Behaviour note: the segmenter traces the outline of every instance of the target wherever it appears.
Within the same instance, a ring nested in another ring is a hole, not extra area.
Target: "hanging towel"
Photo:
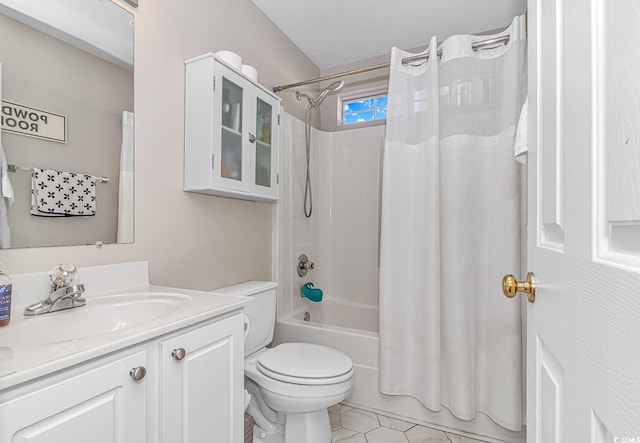
[[[134,137],[134,114],[123,110],[122,127],[122,141],[120,163],[118,216],[117,239],[117,243],[132,243],[134,234],[134,155],[133,151]]]
[[[96,214],[96,177],[90,175],[36,168],[32,169],[32,177],[31,214],[39,216],[91,216]]]
[[[10,248],[10,230],[8,222],[8,211],[14,201],[14,193],[11,182],[8,175],[8,167],[4,151],[0,143],[0,194],[2,198],[0,202],[0,248],[3,249]]]
[[[528,130],[527,126],[528,112],[528,96],[522,107],[516,132],[514,148],[514,152],[515,160],[523,164],[527,163],[528,141]]]

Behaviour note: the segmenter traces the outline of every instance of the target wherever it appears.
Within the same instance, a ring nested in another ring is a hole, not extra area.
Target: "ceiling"
[[[252,0],[320,69],[324,69],[390,53],[392,46],[407,49],[425,46],[434,34],[440,41],[455,34],[474,34],[505,27],[510,24],[514,16],[524,13],[527,0],[310,0]]]
[[[123,67],[129,70],[133,70],[133,15],[125,9],[108,0],[0,0],[0,12],[50,35]]]

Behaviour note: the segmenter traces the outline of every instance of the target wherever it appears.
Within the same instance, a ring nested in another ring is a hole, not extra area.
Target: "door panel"
[[[539,244],[560,251],[564,250],[564,178],[563,163],[564,155],[562,137],[563,120],[561,95],[562,87],[562,60],[561,15],[563,0],[555,2],[549,1],[539,3],[540,15],[546,19],[540,23],[539,67],[537,73],[540,85],[538,105],[541,124],[538,131],[541,142],[539,152],[540,215]]]
[[[593,3],[596,15],[594,22],[593,72],[594,84],[594,155],[598,162],[596,171],[597,207],[596,221],[597,225],[597,246],[596,255],[601,261],[615,265],[628,266],[636,270],[640,268],[640,170],[640,88],[638,64],[640,60],[640,36],[637,29],[640,18],[640,7],[637,1],[623,1],[609,2],[598,0]]]
[[[640,28],[640,7],[637,1],[529,0],[529,65],[528,266],[537,275],[537,300],[527,308],[527,425],[528,443],[640,441],[640,329],[637,325],[640,314],[640,165]]]
[[[541,437],[541,442],[557,443],[561,443],[560,434],[562,396],[563,374],[562,366],[540,338],[538,338],[537,354],[538,378],[538,383],[537,402],[540,406],[540,419],[538,425],[538,432]]]

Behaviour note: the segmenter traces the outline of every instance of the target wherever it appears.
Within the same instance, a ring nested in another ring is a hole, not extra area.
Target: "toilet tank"
[[[277,282],[265,281],[251,281],[218,289],[211,291],[220,294],[252,297],[254,299],[244,306],[245,320],[245,336],[244,353],[245,357],[263,348],[272,342],[273,338],[276,318],[276,312]]]

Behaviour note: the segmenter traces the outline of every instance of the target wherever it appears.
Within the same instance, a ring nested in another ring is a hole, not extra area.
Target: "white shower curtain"
[[[123,133],[121,151],[119,183],[119,209],[118,216],[117,243],[132,243],[134,240],[134,156],[133,148],[134,142],[134,113],[123,110],[122,121],[122,129]]]
[[[510,35],[509,45],[473,51],[471,43],[495,36],[453,36],[441,44],[442,56],[438,62],[435,37],[431,40],[429,61],[416,66],[402,66],[401,59],[413,55],[394,48],[392,55],[383,173],[380,276],[380,391],[386,394],[412,396],[433,411],[445,406],[460,419],[473,420],[478,412],[483,412],[506,429],[519,430],[522,424],[521,320],[519,303],[504,299],[500,285],[502,275],[520,270],[520,192],[519,167],[513,157],[513,144],[518,115],[525,93],[525,17],[516,17],[509,28],[497,36]]]

